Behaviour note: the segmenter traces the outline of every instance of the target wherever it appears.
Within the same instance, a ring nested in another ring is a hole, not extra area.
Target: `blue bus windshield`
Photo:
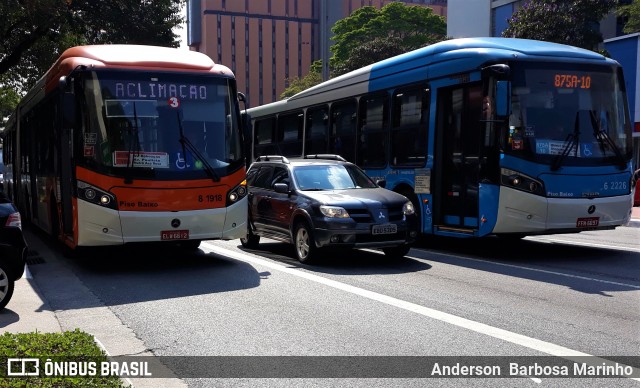
[[[632,150],[631,132],[624,88],[617,69],[612,67],[530,63],[518,63],[512,65],[513,74],[512,95],[512,113],[509,119],[509,128],[502,140],[504,153],[547,164],[557,163],[560,155],[565,154],[562,158],[562,165],[593,165],[606,163],[619,164],[630,159]]]

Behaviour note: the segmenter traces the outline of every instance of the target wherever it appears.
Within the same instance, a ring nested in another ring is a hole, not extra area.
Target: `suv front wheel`
[[[294,242],[296,257],[302,264],[311,264],[315,259],[317,249],[315,243],[311,230],[307,223],[303,222],[296,223],[294,230]]]

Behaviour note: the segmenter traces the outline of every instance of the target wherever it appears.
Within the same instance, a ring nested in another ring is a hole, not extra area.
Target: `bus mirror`
[[[246,104],[247,100],[245,95],[241,92],[236,93],[238,94],[238,100]]]
[[[64,128],[72,128],[75,126],[76,114],[76,109],[75,98],[74,94],[66,91],[63,95],[62,105],[63,125]]]
[[[496,114],[499,116],[507,116],[511,114],[510,96],[510,92],[511,86],[509,81],[497,81],[496,86]]]

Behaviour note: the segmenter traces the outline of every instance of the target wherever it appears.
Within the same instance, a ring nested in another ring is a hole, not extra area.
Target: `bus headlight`
[[[542,182],[529,176],[513,170],[505,168],[501,168],[501,185],[522,191],[529,192],[536,195],[545,196],[545,189]]]
[[[241,183],[230,191],[227,196],[227,202],[226,206],[229,206],[237,202],[247,195],[248,191],[246,185],[246,180],[243,180]]]
[[[116,199],[114,195],[82,181],[77,181],[77,198],[91,203],[116,210],[117,210],[117,203]]]

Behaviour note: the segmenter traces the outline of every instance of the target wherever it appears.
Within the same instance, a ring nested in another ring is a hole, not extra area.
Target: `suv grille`
[[[355,222],[360,223],[371,223],[375,222],[373,217],[369,210],[365,209],[347,209],[348,213]],[[403,216],[402,207],[388,209],[388,222],[398,222],[403,220]]]

